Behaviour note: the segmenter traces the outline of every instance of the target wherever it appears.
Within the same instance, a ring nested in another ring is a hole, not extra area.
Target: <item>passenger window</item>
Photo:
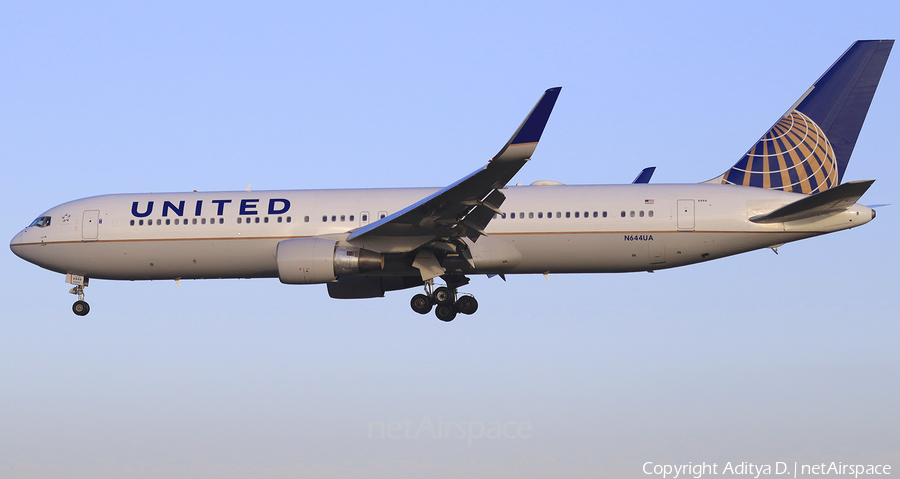
[[[362,215],[362,221],[368,221],[368,219],[367,215],[363,214],[365,215]]]
[[[556,212],[556,218],[561,218],[561,212]]]
[[[224,224],[224,218],[219,218],[219,224]]]
[[[170,221],[171,221],[170,219],[166,219],[166,225],[170,225],[171,224]]]
[[[586,210],[584,213],[584,218],[588,218],[588,213]],[[596,212],[595,215],[596,217]]]
[[[534,214],[533,212],[529,212],[529,219],[533,219],[534,218]]]
[[[640,211],[639,214],[640,217],[644,217],[644,211]]]
[[[341,215],[340,217],[340,221],[343,222],[345,221],[345,215]]]
[[[192,224],[195,225],[197,224],[197,219],[195,218],[192,219]]]
[[[354,215],[350,215],[349,220],[349,221],[353,222],[354,220]]]
[[[511,219],[515,219],[516,217],[516,213],[514,212],[512,213],[511,214]]]
[[[309,216],[305,216],[304,218],[304,222],[309,222]],[[290,222],[290,217],[288,217],[288,222]]]
[[[651,209],[648,213],[649,217],[653,217],[654,215],[653,209],[652,211]]]
[[[206,218],[201,218],[201,224],[204,225],[206,224]]]
[[[286,219],[286,222],[289,223],[291,222],[291,218],[289,215]],[[308,222],[308,218],[307,216],[307,220]]]
[[[576,211],[574,214],[575,219],[576,218],[579,218],[579,212]]]
[[[237,218],[237,223],[240,224],[242,223],[242,218],[240,217]]]
[[[131,219],[133,220],[130,220],[130,225],[133,226],[135,225],[135,220]]]
[[[381,214],[380,217],[380,219],[384,219],[385,218],[385,214]]]
[[[322,219],[323,222],[327,222],[327,216],[323,216]]]
[[[566,218],[570,218],[571,216],[570,212],[566,212],[565,215]]]
[[[539,220],[541,218],[543,218],[543,212],[538,212],[538,216]]]
[[[604,218],[608,217],[607,216],[607,211],[603,211],[602,216]]]
[[[260,222],[260,218],[258,216],[254,218],[254,222],[258,224]]]
[[[156,223],[157,225],[161,225],[162,223],[161,219],[157,219]]]
[[[277,219],[277,222],[280,223],[282,222],[282,217],[279,216]]]
[[[631,218],[635,217],[635,211],[631,210],[633,211],[630,211],[630,217],[633,217]]]
[[[176,225],[179,225],[180,222],[178,218],[177,217],[174,221],[175,226]]]
[[[621,212],[621,216],[622,218],[626,217],[626,212],[624,211]]]
[[[502,219],[506,219],[506,215],[507,217],[506,213],[503,213],[501,216]]]

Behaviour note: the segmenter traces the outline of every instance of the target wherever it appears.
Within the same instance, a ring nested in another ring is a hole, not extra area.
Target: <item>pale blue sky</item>
[[[276,281],[93,282],[86,292],[93,310],[85,319],[74,316],[64,279],[7,253],[0,255],[4,301],[0,332],[0,477],[642,477],[642,463],[820,461],[900,463],[900,327],[897,320],[897,205],[861,228],[741,256],[652,274],[532,276],[473,280],[467,289],[480,299],[479,313],[448,324],[409,311],[407,290],[376,300],[332,301],[322,286],[285,286]],[[302,188],[445,186],[481,165],[501,147],[546,87],[564,86],[535,157],[513,181],[547,179],[573,183],[628,183],[644,166],[658,166],[653,182],[697,182],[716,176],[732,164],[855,39],[896,38],[900,9],[892,0],[847,7],[845,2],[636,2],[568,2],[327,4],[186,2],[0,3],[0,158],[3,168],[1,237],[7,240],[44,210],[67,200],[103,193],[163,191]],[[898,203],[897,113],[900,106],[900,67],[890,59],[844,180],[877,178],[862,203]],[[496,421],[532,427],[526,438],[369,438],[373,424],[425,420],[480,425]]]

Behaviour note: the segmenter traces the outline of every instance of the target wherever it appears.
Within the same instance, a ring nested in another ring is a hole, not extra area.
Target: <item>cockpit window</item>
[[[33,226],[42,228],[50,225],[51,219],[51,217],[47,216],[43,216],[36,219],[32,222],[30,226]]]

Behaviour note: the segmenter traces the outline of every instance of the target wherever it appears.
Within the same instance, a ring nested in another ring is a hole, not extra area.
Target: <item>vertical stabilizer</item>
[[[839,185],[842,179],[894,42],[893,40],[856,41],[732,168],[710,182],[776,189],[809,194],[821,192]]]

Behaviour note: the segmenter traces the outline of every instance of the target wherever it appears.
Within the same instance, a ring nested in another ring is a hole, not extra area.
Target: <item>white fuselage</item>
[[[76,200],[52,208],[43,214],[51,219],[49,226],[24,228],[11,242],[13,253],[46,269],[100,279],[127,280],[278,277],[275,248],[281,240],[326,235],[341,238],[354,229],[378,220],[435,192],[437,188],[378,189],[136,194],[103,195]],[[873,219],[872,210],[858,204],[841,213],[810,220],[760,225],[749,221],[749,217],[770,212],[805,196],[760,188],[712,184],[642,185],[526,186],[504,188],[503,216],[499,215],[484,229],[488,236],[469,244],[474,255],[475,273],[588,273],[644,271],[692,264],[861,225]],[[499,254],[512,261],[493,261]]]

